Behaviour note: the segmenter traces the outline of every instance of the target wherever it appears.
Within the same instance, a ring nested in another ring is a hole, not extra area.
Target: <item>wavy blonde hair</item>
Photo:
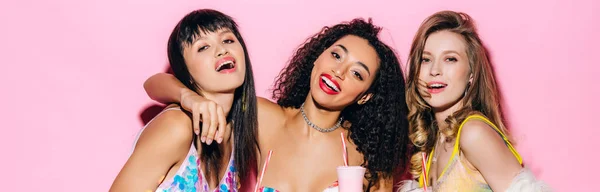
[[[411,166],[410,171],[414,178],[418,178],[421,174],[422,168],[422,157],[419,153],[431,151],[438,136],[438,130],[447,138],[446,141],[452,141],[456,136],[460,123],[466,119],[469,115],[476,114],[480,114],[490,119],[504,134],[508,134],[507,130],[503,122],[500,103],[500,96],[490,60],[487,52],[479,37],[474,23],[470,16],[464,13],[449,11],[442,11],[436,13],[424,20],[417,32],[412,44],[408,61],[409,65],[409,70],[407,80],[406,100],[409,108],[408,120],[409,120],[410,139],[415,148],[414,153],[411,158]],[[445,121],[450,127],[440,130],[436,123],[432,109],[424,100],[419,93],[418,87],[420,83],[419,78],[420,64],[426,40],[433,32],[446,31],[453,32],[462,36],[466,45],[466,51],[468,58],[473,80],[467,88],[465,95],[461,100],[464,106],[446,118]]]

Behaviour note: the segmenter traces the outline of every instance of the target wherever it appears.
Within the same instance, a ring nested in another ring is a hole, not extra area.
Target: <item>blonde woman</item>
[[[523,168],[521,158],[512,145],[501,114],[500,97],[489,58],[476,30],[473,20],[467,14],[449,11],[441,11],[427,18],[419,28],[412,44],[409,59],[409,72],[407,82],[406,100],[409,108],[410,140],[417,148],[411,159],[411,174],[420,181],[416,190],[416,182],[404,182],[401,191],[419,190],[426,184],[429,190],[438,191],[535,191],[549,190],[540,182],[536,181],[531,172]],[[425,168],[427,174],[423,175],[423,153],[427,154]]]

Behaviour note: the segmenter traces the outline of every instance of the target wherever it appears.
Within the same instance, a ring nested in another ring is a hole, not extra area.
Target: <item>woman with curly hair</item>
[[[408,147],[407,108],[404,99],[404,80],[398,59],[392,49],[377,38],[380,28],[372,24],[370,20],[355,19],[350,22],[338,24],[331,27],[325,27],[299,47],[288,64],[277,77],[273,94],[276,104],[262,97],[258,102],[259,146],[261,153],[269,150],[274,151],[262,184],[283,191],[321,191],[328,188],[337,178],[336,167],[343,165],[340,133],[347,135],[349,165],[366,167],[365,190],[392,191],[392,176],[395,170],[404,171]],[[180,102],[186,109],[202,116],[202,140],[211,143],[215,139],[218,143],[221,130],[216,130],[217,118],[213,118],[216,113],[211,112],[215,104],[186,89],[183,85],[169,74],[157,74],[146,81],[145,88],[152,99],[165,103]],[[264,162],[267,154],[262,153],[260,161]]]
[[[514,191],[541,191],[546,189],[541,182],[536,181],[532,174],[522,167],[522,159],[511,144],[501,113],[500,96],[490,60],[470,16],[466,14],[450,11],[441,11],[427,18],[420,27],[413,41],[409,57],[409,71],[407,81],[406,101],[409,107],[410,139],[417,149],[411,160],[411,172],[414,177],[419,179],[419,187],[431,186],[434,191]],[[405,183],[402,191],[409,191],[416,187]],[[429,154],[424,169],[422,161],[424,153]]]

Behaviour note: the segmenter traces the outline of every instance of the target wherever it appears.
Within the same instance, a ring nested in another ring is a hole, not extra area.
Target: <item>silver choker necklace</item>
[[[304,110],[304,103],[300,106],[301,113],[306,123],[311,127],[315,129],[320,132],[327,133],[327,132],[331,132],[339,128],[341,125],[343,119],[341,116],[338,121],[333,127],[325,129],[319,127],[310,121],[307,117]]]

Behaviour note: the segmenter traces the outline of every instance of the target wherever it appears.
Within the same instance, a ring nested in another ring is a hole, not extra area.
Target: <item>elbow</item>
[[[148,97],[149,97],[154,100],[156,98],[152,98],[154,97],[150,94],[149,94],[151,83],[151,81],[152,77],[148,78],[143,84],[143,86],[144,90]]]

